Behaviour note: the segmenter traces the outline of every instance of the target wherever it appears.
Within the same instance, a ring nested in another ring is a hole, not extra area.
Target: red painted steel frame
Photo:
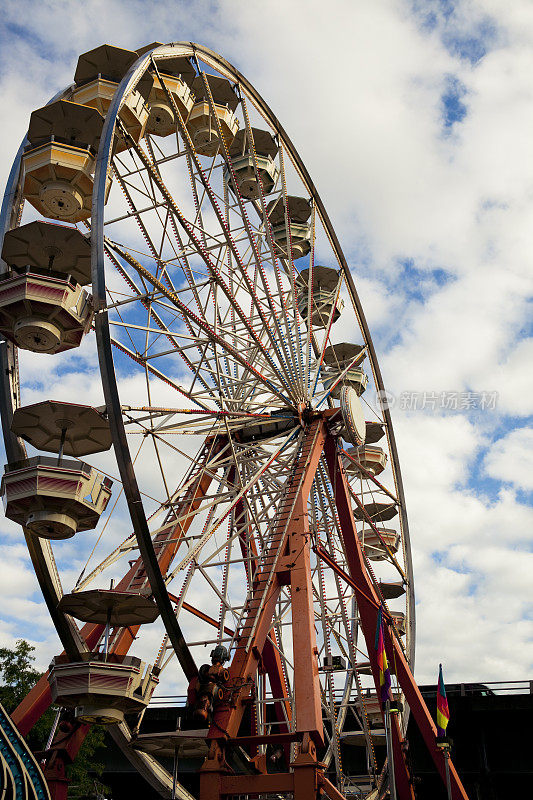
[[[269,679],[273,697],[281,699],[274,704],[274,712],[279,725],[278,732],[287,732],[292,718],[292,710],[288,695],[288,689],[282,661],[279,649],[274,645],[277,641],[276,632],[272,628],[266,641],[262,656],[262,665]],[[258,553],[255,538],[250,530],[248,544],[246,543],[246,530],[239,535],[239,542],[246,572],[248,581],[253,582],[258,563]],[[238,526],[240,521],[245,519],[245,512],[244,503],[241,498],[235,509],[235,517]],[[284,750],[288,762],[290,752],[289,747],[285,745]],[[251,556],[247,553],[248,549],[251,550]]]
[[[216,709],[208,735],[212,742],[209,755],[200,773],[200,795],[203,800],[219,800],[223,795],[280,790],[281,785],[294,793],[294,800],[306,800],[316,795],[322,769],[316,758],[316,744],[323,744],[323,729],[310,563],[310,539],[307,507],[309,495],[325,442],[326,430],[323,419],[316,419],[308,429],[273,526],[269,549],[259,567],[254,580],[254,592],[237,640],[237,644],[229,671],[229,686],[237,690]],[[225,743],[237,738],[239,729],[253,686],[253,677],[261,661],[283,584],[290,585],[293,625],[295,734],[301,739],[300,752],[293,763],[294,772],[269,775],[263,770],[261,775],[230,775],[224,756]]]
[[[294,652],[301,654],[297,667],[301,672],[302,690],[306,699],[297,710],[296,731],[311,732],[318,740],[322,741],[322,723],[315,634],[310,583],[307,501],[325,441],[325,430],[323,420],[317,420],[310,426],[275,522],[269,552],[255,577],[255,588],[229,670],[231,683],[247,685],[247,690],[239,692],[239,696],[235,703],[220,706],[215,713],[214,722],[209,733],[209,738],[219,738],[222,730],[230,739],[237,736],[251,686],[251,680],[262,657],[282,585],[290,583],[292,590],[293,616],[295,604],[299,624],[292,627],[295,640]]]
[[[366,642],[376,688],[379,691],[379,675],[374,643],[380,599],[368,574],[362,549],[357,533],[350,497],[348,482],[335,439],[329,435],[324,447],[344,544],[346,557],[351,578],[358,587],[357,600],[361,625]],[[436,728],[412,674],[401,647],[396,637],[392,635],[389,624],[384,624],[385,646],[389,663],[395,670],[398,682],[443,782],[446,780],[444,754],[436,745]],[[407,771],[403,742],[397,721],[393,728],[393,740],[397,789],[400,800],[414,797]],[[449,765],[453,800],[468,800],[467,794],[450,759]]]
[[[308,427],[303,445],[274,526],[270,550],[254,576],[254,592],[230,668],[230,684],[241,687],[232,701],[218,706],[208,735],[213,743],[200,775],[202,800],[219,800],[226,795],[276,791],[292,791],[295,800],[307,800],[321,791],[331,798],[341,800],[342,795],[325,777],[316,756],[316,744],[323,744],[322,721],[310,562],[310,541],[307,508],[308,497],[322,453],[325,453],[350,575],[344,577],[356,591],[360,619],[377,691],[379,680],[374,641],[380,598],[369,576],[356,528],[348,483],[336,441],[327,431],[324,415]],[[259,665],[263,666],[280,698],[288,695],[280,656],[273,644],[272,622],[282,585],[290,585],[293,622],[295,713],[294,735],[301,743],[290,773],[266,774],[264,768],[256,775],[231,775],[224,758],[224,743],[236,739],[252,686],[252,678]],[[445,782],[444,754],[436,745],[436,729],[399,644],[386,619],[384,634],[387,656],[438,771]],[[71,734],[63,735],[47,774],[54,800],[66,800],[67,783],[60,748],[73,761],[89,729],[86,725],[73,727]],[[44,675],[11,716],[24,736],[52,702],[48,680]],[[406,747],[397,718],[392,717],[392,726],[396,784],[399,800],[415,800],[406,759]],[[156,550],[160,538],[158,556],[162,574],[166,572],[193,518],[190,513],[182,524],[170,523],[155,539]],[[183,511],[197,509],[211,482],[210,473],[200,471],[199,478],[183,500]],[[142,560],[138,559],[118,585],[119,589],[137,588],[145,579]],[[138,627],[123,629],[114,643],[113,652],[126,653],[137,635]],[[469,800],[451,760],[449,764],[453,800]],[[87,625],[81,630],[90,649],[94,648],[102,634],[103,626]]]

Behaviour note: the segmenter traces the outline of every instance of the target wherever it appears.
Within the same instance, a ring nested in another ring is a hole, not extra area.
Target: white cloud
[[[495,442],[490,448],[485,457],[484,466],[488,475],[497,480],[510,483],[520,489],[533,490],[533,428],[518,428]]]

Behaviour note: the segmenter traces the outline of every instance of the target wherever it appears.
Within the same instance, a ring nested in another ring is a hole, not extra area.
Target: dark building
[[[470,800],[507,800],[514,797],[521,798],[533,797],[533,736],[531,725],[533,710],[533,681],[479,684],[450,684],[446,688],[450,711],[449,736],[453,743],[452,756]],[[446,793],[434,769],[416,725],[411,720],[407,729],[416,783],[417,800],[446,800]],[[421,686],[422,693],[432,715],[436,717],[436,686]]]
[[[530,728],[533,715],[533,681],[481,684],[451,684],[446,687],[451,717],[448,729],[449,737],[452,741],[452,758],[471,800],[507,800],[512,797],[522,798],[533,797],[533,735]],[[158,796],[133,769],[109,736],[109,741],[104,752],[97,754],[96,759],[107,764],[102,779],[110,787],[112,800],[129,800],[133,796],[139,796],[141,785],[143,800],[157,800]],[[411,718],[408,728],[409,747],[417,800],[446,800],[446,792],[436,771],[415,723]],[[169,705],[147,709],[142,730],[155,732],[175,729],[178,717],[178,709]],[[365,770],[364,748],[344,744],[342,750],[343,762],[348,773],[361,774]],[[180,781],[194,794],[199,790],[196,772],[202,761],[179,760]],[[436,717],[436,686],[421,686],[421,691],[432,715]],[[376,752],[379,762],[384,756],[384,748],[377,746]],[[169,761],[168,770],[173,769]]]

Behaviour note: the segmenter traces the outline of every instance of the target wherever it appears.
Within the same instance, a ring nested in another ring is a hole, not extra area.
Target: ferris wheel
[[[1,485],[7,517],[20,523],[40,587],[64,650],[12,718],[24,734],[52,702],[70,734],[68,756],[74,758],[87,724],[105,724],[132,763],[163,796],[192,797],[179,781],[179,755],[198,758],[200,797],[309,797],[310,785],[332,797],[384,797],[392,759],[400,798],[413,796],[403,744],[409,706],[430,741],[432,726],[414,681],[414,591],[407,519],[397,452],[388,407],[377,402],[384,389],[376,355],[350,269],[323,204],[293,144],[261,96],[235,68],[207,48],[189,43],[153,44],[136,52],[105,45],[79,56],[73,84],[31,115],[27,134],[12,168],[2,208],[3,274],[0,283],[3,430],[8,462]],[[92,406],[80,396],[25,399],[24,365],[29,357],[46,373],[54,359],[82,372],[90,351],[96,354],[104,403]],[[186,694],[177,730],[155,735],[143,732],[143,717],[151,702],[168,684]],[[385,732],[374,641],[378,612],[382,614],[392,679],[391,758],[383,759]],[[62,779],[57,757],[46,773],[53,794]],[[174,774],[163,765],[174,754]]]

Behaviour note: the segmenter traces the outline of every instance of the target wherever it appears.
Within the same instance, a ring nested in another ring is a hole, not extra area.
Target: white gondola
[[[309,200],[303,197],[287,196],[286,205],[281,197],[271,201],[267,206],[267,211],[272,229],[272,236],[278,250],[277,255],[288,259],[288,243],[290,237],[292,259],[296,260],[309,253],[311,249],[311,229],[308,221],[311,214],[311,204]]]
[[[395,626],[400,636],[404,636],[406,633],[406,616],[404,612],[396,611],[391,611],[391,616],[393,620]]]
[[[99,111],[81,104],[64,100],[59,100],[32,112],[27,137],[29,143],[25,149],[22,161],[23,169],[23,194],[25,199],[46,217],[74,223],[90,218],[94,178],[95,160],[103,125],[103,116]],[[111,182],[108,176],[106,198]]]
[[[6,517],[24,526],[35,536],[50,539],[64,539],[72,537],[76,532],[94,529],[110,498],[112,481],[84,462],[63,458],[59,464],[56,458],[38,456],[6,465],[1,485]]]
[[[164,137],[176,133],[178,124],[174,104],[177,108],[182,119],[186,122],[194,104],[194,95],[191,89],[196,73],[189,59],[184,57],[175,57],[164,61],[153,74],[154,82],[147,100],[148,116],[145,133],[152,135]],[[137,55],[142,55],[148,48],[143,48],[137,51]]]
[[[346,450],[347,455],[343,457],[343,463],[348,474],[358,477],[363,477],[379,475],[385,468],[387,461],[387,454],[379,447],[368,445],[360,447],[351,447]]]
[[[46,276],[29,272],[23,274],[7,273],[0,281],[0,333],[23,349],[35,352],[51,354],[78,347],[83,337],[90,329],[93,316],[92,300],[89,294],[68,276]]]
[[[324,367],[322,377],[324,387],[328,390],[333,387],[331,393],[333,397],[339,397],[342,385],[352,385],[360,396],[365,390],[368,384],[368,376],[359,365],[364,360],[366,353],[365,346],[345,342],[331,345],[325,349],[323,360]]]
[[[38,220],[6,233],[2,250],[2,259],[11,267],[0,279],[0,331],[20,347],[35,352],[54,353],[77,347],[89,329],[93,318],[92,298],[82,287],[91,281],[90,244],[77,229]]]
[[[229,151],[232,161],[232,167],[240,194],[244,197],[250,199],[256,199],[260,197],[262,191],[265,196],[272,191],[278,179],[279,171],[273,159],[278,151],[278,146],[271,134],[267,131],[252,128],[253,146],[254,154],[245,129],[238,130]],[[224,176],[229,185],[233,190],[233,183],[229,170],[225,167]]]
[[[107,505],[111,494],[112,481],[82,461],[65,459],[64,455],[76,457],[106,450],[112,445],[108,420],[94,407],[55,401],[44,401],[29,406],[19,407],[14,413],[11,425],[11,431],[38,449],[58,453],[57,459],[39,456],[8,465],[2,482],[2,491],[6,508],[6,516],[24,525],[35,535],[50,539],[68,539],[77,532],[94,528]]]
[[[105,117],[119,83],[131,65],[138,59],[137,52],[105,44],[79,56],[74,78],[75,84],[71,99],[76,103],[95,108]],[[119,113],[119,117],[127,132],[137,143],[143,137],[150,112],[146,103],[152,89],[152,77],[147,73],[143,78],[124,100]],[[131,144],[123,137],[117,136],[114,149],[119,152],[128,148]]]
[[[208,75],[207,80],[213,102],[216,119],[212,116],[210,100],[202,77],[198,76],[193,82],[192,89],[195,96],[195,103],[188,117],[187,126],[195,149],[198,154],[206,156],[214,156],[222,144],[219,132],[219,126],[227,148],[231,145],[239,127],[239,122],[235,114],[239,99],[229,81],[215,76]]]
[[[361,712],[365,712],[371,727],[379,726],[381,727],[383,723],[383,712],[381,699],[371,690],[367,690],[356,700],[355,705]],[[397,702],[400,700],[400,695],[393,692],[392,699]]]
[[[312,288],[311,311],[309,307],[309,291],[310,269],[304,269],[298,274],[302,285],[298,292],[297,302],[299,311],[302,317],[307,321],[311,318],[312,327],[317,329],[326,328],[331,320],[333,324],[338,320],[344,307],[344,301],[338,294],[338,287],[340,276],[338,271],[329,267],[317,265],[312,272]]]
[[[111,655],[100,653],[89,653],[83,655],[83,660],[72,662],[63,654],[54,658],[49,669],[48,679],[54,703],[64,707],[75,708],[75,718],[81,722],[93,724],[110,724],[123,722],[125,713],[140,712],[148,704],[159,680],[152,668],[136,657]]]
[[[399,548],[400,536],[396,530],[387,528],[378,528],[379,534],[371,528],[367,528],[360,536],[366,556],[372,561],[381,561],[390,558],[389,553],[396,554]]]

